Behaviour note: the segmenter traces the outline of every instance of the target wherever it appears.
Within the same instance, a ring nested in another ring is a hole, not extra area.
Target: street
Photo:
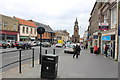
[[[2,66],[4,66],[6,67],[2,68],[2,70],[3,72],[10,69],[14,67],[16,67],[20,64],[19,63],[9,64],[15,62],[15,61],[19,61],[19,51],[15,51],[17,52],[11,52],[2,54]],[[32,56],[32,49],[30,50],[22,51],[21,55],[22,57],[22,59],[31,58]],[[47,50],[48,54],[53,54],[53,52],[54,46],[50,47],[51,48],[48,47],[44,48],[46,47],[42,47],[42,54],[45,54],[45,50]],[[35,50],[35,60],[39,59],[39,52],[40,54],[39,50],[39,46],[35,47],[33,47]],[[3,49],[2,52],[13,51],[18,49],[15,48],[6,48],[8,49]],[[60,54],[60,53],[62,49],[63,48],[55,48],[56,53],[59,54]],[[23,63],[21,64],[24,64],[33,60],[29,59],[21,62]],[[7,66],[5,66],[6,64]]]
[[[94,54],[89,52],[89,48],[88,50],[83,50],[82,49],[81,54],[78,59],[76,58],[72,58],[73,54],[68,54],[64,53],[64,48],[55,48],[57,56],[58,55],[59,55],[58,68],[58,74],[57,78],[117,78],[118,76],[118,62],[114,61],[110,58],[106,58],[102,55],[96,55]],[[19,64],[13,65],[15,64],[10,65],[3,69],[4,72],[5,70],[5,74],[3,74],[3,78],[34,78],[39,78],[40,76],[39,70],[40,70],[39,66],[38,61],[36,62],[35,67],[36,68],[30,68],[30,70],[29,69],[30,65],[31,67],[31,60],[28,60],[24,62],[21,62],[25,64],[24,67],[22,67],[22,74],[21,76],[19,72],[18,74],[18,69],[12,67],[17,67],[18,65]],[[3,59],[4,60],[3,63],[4,65],[8,63],[13,61],[18,60],[18,57],[15,58],[14,56],[17,56],[17,53],[11,53],[11,55],[8,54],[8,57],[7,54],[3,55],[4,56]],[[54,47],[50,47],[52,48],[41,48],[43,49],[42,52],[44,55],[46,49],[47,51],[48,49],[48,54],[52,54],[53,52]],[[32,54],[28,51],[24,51],[26,52],[22,53],[22,59],[25,58],[32,56],[30,55]],[[36,61],[38,59],[39,51],[39,47],[35,47],[35,57]],[[29,63],[29,65],[27,65],[28,61]],[[32,71],[32,73],[30,72],[29,71]],[[28,66],[26,67],[25,65],[26,65]],[[12,57],[14,58],[9,58]]]

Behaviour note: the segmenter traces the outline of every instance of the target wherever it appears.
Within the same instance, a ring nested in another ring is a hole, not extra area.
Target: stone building
[[[72,42],[77,43],[79,43],[79,39],[80,37],[79,32],[79,28],[77,18],[76,19],[74,26],[74,34],[72,36]]]
[[[52,29],[49,25],[47,25],[37,22],[34,21],[35,24],[39,27],[43,27],[45,29],[45,33],[43,35],[42,33],[42,38],[43,42],[48,42],[53,43],[54,41],[54,37],[55,35]],[[40,38],[40,36],[41,35],[37,34],[37,40],[41,39]]]
[[[35,41],[37,36],[37,27],[34,22],[33,22],[26,20],[15,17],[14,17],[17,21],[18,19],[19,25],[19,39],[17,40],[22,41]]]
[[[114,59],[116,60],[118,55],[117,48],[118,44],[117,46],[118,42],[116,41],[118,40],[117,29],[118,26],[116,25],[118,24],[117,21],[117,2],[113,2],[107,1],[109,2],[96,2],[91,13],[91,16],[89,20],[89,24],[88,29],[89,39],[92,38],[92,40],[91,40],[93,47],[96,43],[97,45],[100,49],[100,53],[103,54],[104,54],[104,44],[107,43],[109,47],[108,54],[109,55]],[[100,27],[102,23],[102,29],[101,31]]]
[[[9,40],[18,41],[18,21],[15,19],[11,17],[0,14],[0,40],[5,40],[3,41]]]
[[[70,37],[68,32],[65,30],[58,30],[54,31],[55,33],[55,38],[56,42],[57,40],[61,40],[65,42],[70,41]]]

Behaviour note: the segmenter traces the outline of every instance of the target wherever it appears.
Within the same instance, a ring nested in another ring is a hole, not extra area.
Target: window
[[[14,29],[16,29],[17,25],[15,23],[14,25]]]
[[[23,27],[23,33],[25,33],[25,27]]]
[[[117,22],[117,15],[116,17],[117,13],[117,8],[115,7],[111,9],[111,23],[112,29],[113,27]]]
[[[34,29],[34,34],[36,34],[36,29]]]
[[[108,20],[107,22],[108,18],[107,15],[104,15],[104,23],[108,23]]]
[[[28,33],[28,28],[27,26],[26,33]]]
[[[4,27],[7,27],[7,22],[2,22],[4,23]]]
[[[31,35],[32,33],[32,27],[31,29]]]

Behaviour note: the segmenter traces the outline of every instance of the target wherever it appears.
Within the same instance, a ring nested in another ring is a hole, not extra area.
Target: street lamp
[[[45,30],[43,27],[38,27],[37,29],[37,33],[40,34],[40,51],[39,60],[39,64],[41,64],[41,55],[42,57],[41,51],[42,53],[41,46],[42,38],[42,34],[44,34]]]

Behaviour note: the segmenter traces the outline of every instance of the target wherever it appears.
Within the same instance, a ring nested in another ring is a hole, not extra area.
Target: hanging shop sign
[[[108,23],[99,23],[99,30],[108,30],[109,28],[109,27]]]
[[[102,36],[102,41],[110,41],[111,40],[111,36]]]

